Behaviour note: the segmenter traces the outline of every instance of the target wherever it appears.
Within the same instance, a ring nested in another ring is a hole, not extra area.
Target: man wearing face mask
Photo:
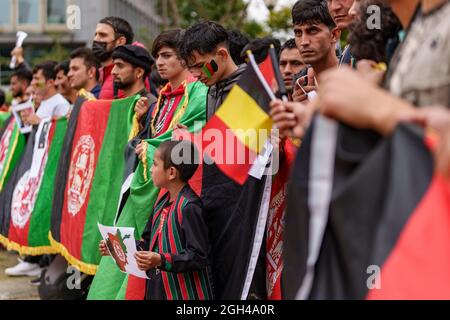
[[[99,99],[109,99],[120,98],[117,88],[114,87],[114,82],[113,75],[111,74],[114,67],[112,55],[114,51],[117,47],[133,43],[134,34],[131,25],[125,20],[118,17],[107,17],[99,21],[96,28],[92,49],[95,56],[102,64],[101,74],[103,79],[102,88],[100,92]]]

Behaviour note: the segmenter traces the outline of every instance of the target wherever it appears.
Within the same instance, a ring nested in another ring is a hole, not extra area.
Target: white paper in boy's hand
[[[137,251],[135,238],[134,237],[134,228],[118,227],[111,227],[102,225],[98,223],[99,230],[103,238],[107,243],[107,247],[111,256],[115,261],[117,265],[122,272],[130,274],[140,278],[148,278],[145,272],[139,269],[136,262],[135,255]]]
[[[21,104],[17,104],[12,107],[12,111],[19,128],[20,132],[24,134],[28,133],[32,131],[32,127],[33,126],[24,124],[22,118],[23,116],[28,115],[34,113],[34,108],[32,103],[31,99]]]

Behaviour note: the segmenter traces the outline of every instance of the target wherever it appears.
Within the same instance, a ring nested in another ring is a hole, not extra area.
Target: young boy
[[[147,281],[146,300],[200,300],[213,299],[208,257],[209,245],[207,228],[203,219],[202,204],[200,200],[191,189],[187,183],[196,171],[198,155],[192,143],[185,141],[164,141],[156,151],[151,172],[154,185],[167,191],[156,204],[150,219],[143,233],[142,240],[137,242],[139,252],[135,256],[140,269],[146,271],[149,278]],[[106,244],[103,240],[100,244],[100,250],[103,255],[108,255]]]

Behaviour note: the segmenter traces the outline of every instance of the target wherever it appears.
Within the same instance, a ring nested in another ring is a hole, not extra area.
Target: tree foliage
[[[267,35],[267,30],[258,22],[248,19],[247,12],[249,1],[239,0],[229,0],[225,1],[221,0],[158,0],[158,11],[162,17],[163,25],[163,29],[167,29],[177,27],[185,28],[190,26],[196,22],[204,20],[210,20],[215,21],[227,28],[240,30],[252,38]]]
[[[269,17],[267,24],[270,29],[271,33],[283,31],[286,32],[290,32],[292,29],[292,24],[291,7],[283,7],[278,10],[274,11],[271,11]]]

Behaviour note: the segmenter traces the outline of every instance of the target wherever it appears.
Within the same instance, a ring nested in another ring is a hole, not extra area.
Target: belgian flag
[[[206,125],[201,134],[201,148],[214,162],[223,173],[241,185],[247,180],[249,173],[259,154],[263,152],[273,124],[269,114],[270,103],[275,97],[251,54],[249,54],[250,62],[237,84],[233,87],[222,105]]]

